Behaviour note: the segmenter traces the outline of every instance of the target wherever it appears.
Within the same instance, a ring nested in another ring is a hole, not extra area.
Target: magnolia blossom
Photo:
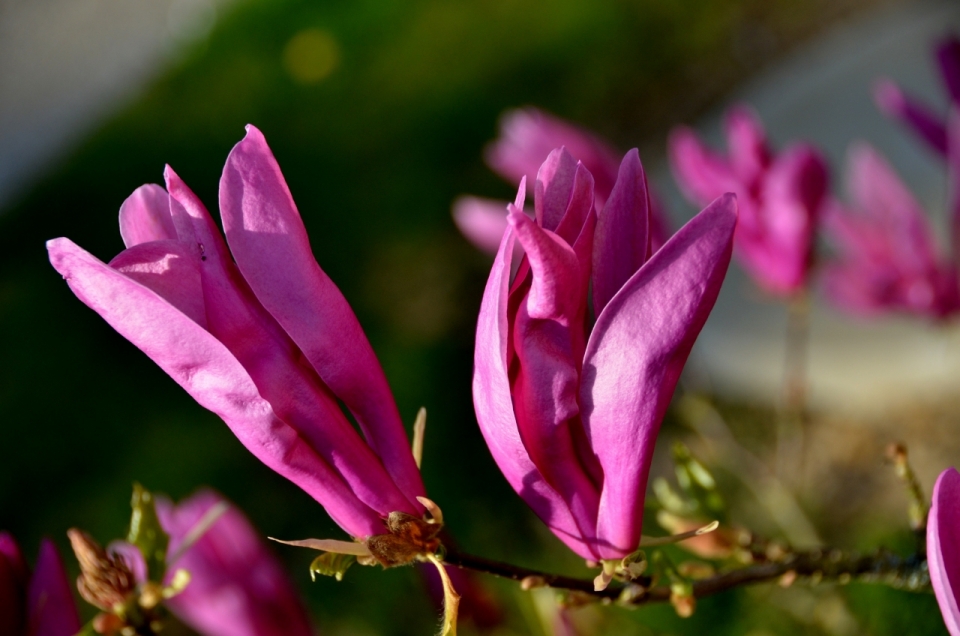
[[[705,147],[691,128],[679,127],[670,134],[669,153],[672,169],[682,191],[691,202],[702,207],[726,191],[737,194],[739,217],[735,240],[735,254],[750,276],[766,291],[782,295],[793,294],[805,286],[812,266],[815,232],[827,188],[827,170],[825,162],[815,149],[805,144],[794,144],[776,155],[770,148],[761,124],[755,114],[746,106],[737,106],[728,112],[725,121],[728,152],[723,156]]]
[[[825,265],[823,274],[826,294],[837,305],[851,312],[867,315],[896,311],[934,318],[943,318],[960,311],[960,291],[955,260],[942,254],[931,226],[920,205],[880,154],[870,146],[862,144],[852,148],[849,155],[848,174],[851,202],[847,205],[832,203],[824,221],[824,228],[837,253],[835,258]]]
[[[941,473],[934,487],[932,502],[927,521],[927,554],[930,576],[936,597],[949,633],[953,636],[960,636],[960,605],[958,605],[958,593],[960,593],[960,475],[955,468],[950,468]]]
[[[947,128],[946,118],[918,100],[904,93],[897,84],[888,79],[881,79],[875,86],[874,95],[875,101],[882,112],[908,126],[935,151],[944,156],[948,155]],[[941,76],[953,108],[960,107],[960,39],[954,36],[950,36],[941,41],[936,48],[936,56]]]
[[[589,132],[561,119],[534,108],[508,110],[500,121],[500,137],[488,146],[485,153],[485,160],[491,168],[511,183],[516,183],[525,177],[535,175],[550,152],[564,146],[572,156],[581,161],[594,177],[595,201],[598,208],[602,208],[616,181],[620,162],[618,153],[607,143]],[[487,252],[496,253],[508,224],[506,211],[507,202],[464,195],[456,200],[453,207],[453,217],[459,229],[474,245]],[[655,252],[669,237],[669,225],[666,221],[660,205],[648,188],[647,193],[650,215],[652,248]]]
[[[120,231],[127,248],[106,265],[64,237],[47,242],[50,260],[77,296],[153,360],[204,407],[218,414],[253,455],[313,496],[345,531],[357,539],[387,532],[382,518],[394,511],[420,516],[424,509],[415,497],[425,494],[421,478],[388,384],[374,353],[346,299],[314,260],[303,223],[278,166],[260,131],[249,125],[246,136],[229,154],[220,183],[220,207],[226,243],[201,202],[169,166],[165,172],[166,190],[153,184],[140,187],[120,207]],[[339,404],[350,410],[361,432],[356,431]]]
[[[68,578],[61,559],[52,541],[44,539],[41,543],[35,569],[31,572],[17,543],[9,533],[0,531],[0,634],[7,636],[74,636],[80,629],[81,625]]]
[[[734,195],[721,196],[653,253],[645,179],[636,149],[625,155],[609,197],[600,211],[595,206],[594,176],[564,148],[552,152],[540,169],[534,189],[535,220],[522,213],[526,186],[522,182],[485,290],[478,321],[473,392],[477,418],[490,451],[510,484],[559,538],[580,556],[593,560],[619,559],[638,548],[646,484],[656,435],[685,360],[716,299],[729,261],[736,218]],[[522,260],[512,282],[515,243],[522,247]]]
[[[190,573],[190,581],[181,592],[166,602],[168,608],[193,629],[206,636],[309,636],[314,633],[297,593],[282,567],[243,513],[211,490],[202,490],[177,505],[165,498],[157,499],[157,511],[161,525],[170,537],[167,566],[170,575],[180,568]],[[219,506],[226,506],[225,511],[215,517],[209,527],[200,527]],[[193,544],[194,532],[200,535]]]

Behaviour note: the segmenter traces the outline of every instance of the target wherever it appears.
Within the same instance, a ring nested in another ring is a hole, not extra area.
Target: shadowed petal
[[[613,297],[599,317],[587,345],[580,395],[584,426],[605,473],[598,520],[601,557],[620,558],[638,547],[648,471],[658,430],[684,362],[715,301],[729,262],[736,219],[735,196],[728,194],[715,201],[677,232]]]
[[[260,394],[247,372],[221,342],[155,293],[107,266],[68,240],[62,238],[47,242],[51,263],[64,277],[78,298],[98,313],[116,330],[144,352],[203,406],[221,417],[247,449],[272,469],[295,483],[322,504],[337,523],[353,536],[362,537],[383,532],[379,514],[358,499],[358,488],[350,488],[292,427],[278,417],[273,408]]]
[[[960,607],[958,607],[958,593],[960,593],[960,473],[951,468],[941,473],[935,485],[927,525],[927,549],[930,577],[939,606],[948,630],[952,636],[960,636]]]
[[[584,558],[598,558],[589,545],[583,542],[580,532],[566,504],[557,493],[545,480],[531,459],[521,439],[514,412],[507,366],[507,350],[509,338],[507,303],[511,259],[515,238],[511,229],[504,236],[485,289],[478,319],[473,386],[474,403],[480,428],[493,457],[506,479],[550,529],[569,547]]]
[[[71,586],[62,561],[52,541],[45,539],[41,542],[35,569],[27,591],[28,625],[27,633],[31,636],[74,636],[80,629],[80,620],[75,604]]]
[[[937,48],[936,54],[943,80],[954,103],[960,105],[960,39],[954,36],[950,36],[940,43]]]
[[[911,128],[936,151],[945,155],[947,151],[946,131],[942,123],[941,118],[924,105],[905,95],[897,85],[889,80],[880,80],[874,86],[874,100],[880,110],[889,117],[896,119]]]
[[[599,316],[606,304],[628,279],[636,273],[649,256],[650,236],[649,220],[650,214],[646,180],[637,149],[633,149],[624,156],[614,189],[598,217],[593,252],[593,302],[595,315]]]
[[[154,184],[146,184],[136,189],[124,202],[121,206],[119,215],[120,233],[126,247],[153,241],[179,238],[170,213],[169,196],[163,188]]]
[[[292,584],[278,561],[240,510],[231,505],[175,562],[167,563],[170,576],[180,567],[191,573],[191,579],[185,590],[165,603],[180,619],[205,636],[308,636],[313,633],[305,611]],[[161,526],[170,536],[169,555],[179,554],[183,541],[203,519],[210,509],[226,500],[210,490],[202,490],[176,505],[168,499],[158,496],[156,504]]]
[[[401,492],[408,496],[407,512],[422,510],[413,497],[424,492],[419,472],[413,460],[404,428],[382,369],[352,310],[338,288],[320,268],[313,256],[305,229],[279,168],[260,131],[248,125],[247,135],[230,153],[224,169],[220,190],[221,206],[225,232],[238,266],[259,300],[303,352],[324,382],[355,416],[370,446],[381,460]]]

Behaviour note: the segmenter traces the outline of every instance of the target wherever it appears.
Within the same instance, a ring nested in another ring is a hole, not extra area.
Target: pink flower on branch
[[[565,149],[554,150],[541,167],[534,188],[535,220],[523,213],[525,183],[509,209],[509,228],[503,237],[485,291],[478,321],[473,392],[478,423],[494,458],[510,484],[564,543],[588,560],[620,559],[638,548],[647,476],[660,423],[691,347],[717,297],[729,261],[736,218],[736,201],[729,193],[716,200],[652,254],[646,184],[636,149],[625,155],[606,204],[597,212],[593,175]],[[516,243],[523,249],[516,278],[510,281]]]
[[[680,188],[692,203],[702,207],[726,191],[737,194],[739,217],[735,240],[735,255],[751,277],[766,291],[780,295],[790,295],[800,290],[807,284],[812,266],[816,226],[827,191],[828,174],[825,162],[817,151],[809,145],[795,144],[777,155],[770,149],[762,126],[755,114],[746,106],[737,106],[727,113],[725,123],[728,150],[725,156],[705,147],[691,128],[679,127],[672,132],[669,141],[670,162]]]
[[[874,88],[874,99],[881,112],[909,127],[935,151],[944,157],[948,156],[948,147],[947,118],[930,107],[905,93],[897,84],[888,79],[880,79]],[[938,43],[935,51],[940,73],[948,95],[952,108],[960,108],[960,40],[955,36],[951,36]]]
[[[0,634],[7,636],[74,636],[80,629],[81,625],[68,578],[61,559],[52,541],[44,539],[41,543],[35,569],[31,572],[17,543],[9,533],[0,531]]]
[[[931,582],[945,622],[951,636],[960,636],[960,549],[960,475],[955,468],[950,468],[941,473],[934,487],[932,502],[927,521],[927,556]]]
[[[960,289],[955,262],[941,253],[933,230],[920,205],[882,156],[870,146],[862,144],[851,148],[848,163],[848,176],[851,201],[848,206],[833,202],[824,218],[824,229],[836,252],[836,257],[825,264],[823,273],[826,295],[838,306],[854,313],[872,315],[894,311],[941,319],[960,311]]]
[[[297,593],[279,562],[242,512],[213,491],[202,490],[177,504],[165,498],[157,498],[157,511],[161,525],[170,537],[168,552],[168,573],[184,568],[190,575],[190,581],[181,592],[166,602],[166,606],[183,621],[205,636],[309,636],[314,633]],[[209,527],[201,527],[220,506],[225,510],[211,520]]]
[[[382,517],[397,511],[419,516],[425,510],[415,497],[425,494],[421,478],[388,384],[373,351],[345,298],[314,260],[305,229],[278,165],[259,130],[249,125],[246,137],[230,151],[220,183],[220,205],[226,243],[201,202],[168,166],[165,189],[151,184],[137,189],[120,209],[120,230],[127,248],[106,265],[64,237],[47,242],[51,263],[62,274],[76,295],[159,365],[201,405],[219,415],[254,456],[313,496],[348,534],[359,539],[387,532]],[[359,424],[359,434],[339,405],[343,403]]]
[[[486,148],[485,157],[487,164],[510,183],[518,183],[521,179],[535,175],[546,158],[556,148],[564,147],[575,158],[579,160],[594,177],[594,194],[596,206],[602,208],[616,181],[620,163],[619,154],[605,141],[571,123],[534,108],[510,110],[501,117],[499,137]],[[506,203],[464,195],[456,200],[453,207],[453,217],[459,229],[478,248],[495,254],[507,225]],[[655,252],[669,237],[670,229],[658,200],[648,189],[652,248]],[[528,180],[528,185],[532,186],[534,181]],[[533,195],[532,189],[527,193]]]

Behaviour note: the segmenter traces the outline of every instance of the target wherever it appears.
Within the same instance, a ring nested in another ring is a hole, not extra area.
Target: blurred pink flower
[[[179,554],[173,561],[168,560],[168,576],[181,567],[190,573],[190,582],[183,591],[166,602],[168,608],[193,629],[206,636],[310,636],[314,632],[295,589],[279,562],[241,511],[231,505],[207,528],[196,542],[183,549],[184,542],[212,510],[227,501],[211,490],[202,490],[176,505],[166,498],[157,498],[157,511],[162,527],[170,536],[168,559]]]
[[[615,185],[600,213],[595,207],[594,177],[564,149],[553,151],[541,167],[534,188],[535,221],[522,212],[526,188],[523,182],[508,215],[509,222],[487,283],[478,320],[473,395],[478,422],[493,457],[510,484],[562,541],[582,557],[594,560],[620,558],[638,548],[647,477],[657,432],[686,358],[716,298],[729,262],[736,216],[735,196],[723,195],[681,229],[658,251],[652,254],[645,179],[636,149],[624,156]],[[514,281],[510,281],[515,242],[520,244],[524,254]],[[592,287],[592,313],[587,299]]]
[[[777,155],[770,150],[764,130],[756,115],[745,105],[733,107],[726,115],[725,126],[728,148],[726,155],[716,153],[705,147],[691,128],[679,127],[672,131],[669,141],[669,156],[676,180],[687,198],[696,205],[703,206],[725,192],[734,192],[737,196],[739,216],[735,239],[735,255],[748,273],[763,289],[774,294],[791,295],[807,285],[813,262],[815,231],[827,190],[827,166],[819,153],[809,145],[795,144]]]
[[[48,539],[42,539],[35,569],[32,575],[17,543],[9,533],[0,531],[0,633],[4,636],[73,636],[79,631],[81,626],[70,583],[62,561],[53,542]]]
[[[946,117],[937,113],[933,109],[907,94],[895,83],[888,79],[881,79],[876,84],[874,90],[875,101],[880,110],[890,117],[898,120],[910,128],[934,150],[945,157],[948,153],[947,128]],[[960,40],[955,36],[949,36],[937,44],[935,52],[942,79],[953,109],[960,107]]]
[[[881,155],[869,145],[862,144],[851,148],[848,161],[848,175],[851,203],[846,206],[832,202],[824,219],[824,230],[837,252],[835,259],[825,262],[823,274],[827,297],[845,310],[864,315],[896,311],[942,319],[960,310],[960,290],[955,262],[941,255],[934,233],[921,207]]]
[[[120,231],[127,248],[106,265],[64,237],[47,242],[50,260],[77,296],[153,360],[203,406],[220,416],[253,455],[313,496],[348,534],[360,539],[387,531],[381,518],[396,510],[420,516],[424,507],[415,499],[425,491],[388,384],[374,353],[346,299],[314,260],[303,223],[278,166],[260,131],[249,125],[246,136],[229,154],[220,183],[220,204],[226,243],[201,202],[168,166],[165,173],[167,189],[148,184],[137,189],[120,209]],[[363,436],[355,429],[340,408],[341,401],[353,415]]]
[[[935,485],[927,523],[927,554],[930,576],[936,597],[949,633],[953,636],[960,636],[960,606],[958,606],[958,593],[960,593],[960,475],[955,468],[949,468],[941,473]]]
[[[594,177],[594,195],[597,208],[602,208],[616,181],[620,163],[618,153],[607,143],[587,131],[538,109],[526,108],[507,111],[500,120],[500,137],[487,147],[485,157],[489,166],[511,184],[535,175],[546,158],[554,149],[564,147],[575,158],[579,160]],[[475,246],[488,253],[496,253],[507,225],[507,202],[464,196],[454,201],[453,216],[459,229]],[[651,244],[654,252],[669,238],[670,230],[661,206],[648,187],[647,192],[651,223]],[[531,188],[527,194],[534,195]],[[527,183],[532,187],[533,181]]]

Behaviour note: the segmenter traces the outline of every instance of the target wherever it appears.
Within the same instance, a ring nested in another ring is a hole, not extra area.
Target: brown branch
[[[854,580],[883,584],[900,589],[919,591],[930,590],[930,579],[925,558],[921,554],[904,558],[883,550],[869,555],[846,553],[839,550],[811,550],[811,551],[787,553],[781,560],[756,563],[691,582],[695,598],[702,598],[741,586],[771,582],[787,577],[821,581],[846,582]],[[528,577],[537,577],[546,586],[583,593],[594,597],[599,601],[617,601],[634,606],[670,601],[671,590],[668,585],[652,585],[653,579],[644,577],[626,585],[614,585],[600,592],[594,590],[593,581],[551,574],[456,552],[448,552],[443,562],[457,567],[520,581]]]

